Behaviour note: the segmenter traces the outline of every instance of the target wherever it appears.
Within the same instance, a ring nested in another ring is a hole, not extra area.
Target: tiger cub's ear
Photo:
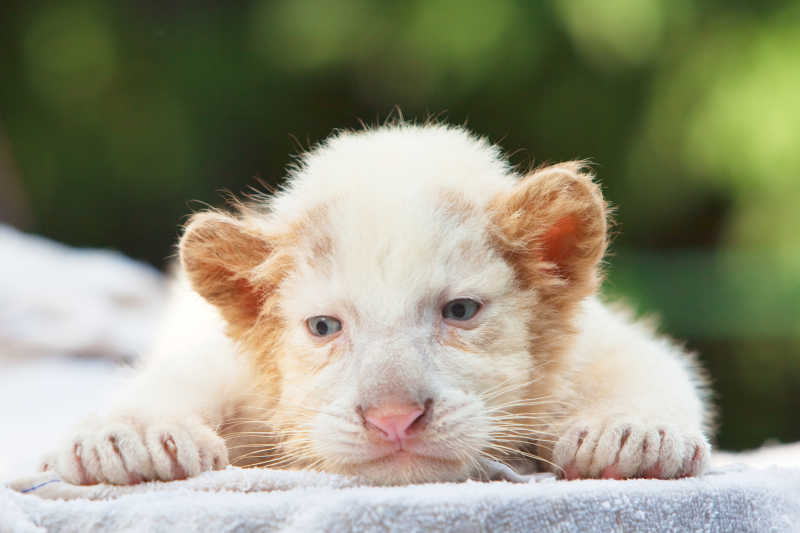
[[[235,217],[218,212],[203,212],[195,215],[191,218],[180,241],[179,247],[181,262],[193,289],[219,309],[229,324],[246,328],[254,324],[260,312],[266,292],[270,289],[257,274],[257,268],[268,260],[273,250],[266,236]]]
[[[499,195],[490,203],[490,213],[504,254],[514,267],[523,285],[536,288],[544,297],[563,304],[575,302],[597,289],[601,280],[600,262],[607,247],[608,208],[598,185],[593,182],[593,177],[580,163],[570,162],[540,169],[524,177],[512,192]]]

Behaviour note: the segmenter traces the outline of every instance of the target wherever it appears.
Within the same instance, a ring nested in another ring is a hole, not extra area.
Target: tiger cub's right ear
[[[265,296],[273,287],[266,286],[262,276],[257,275],[257,268],[268,260],[273,251],[267,237],[241,220],[227,214],[212,211],[194,214],[187,225],[179,245],[181,263],[194,290],[219,309],[229,324],[246,328],[254,324],[261,310]]]

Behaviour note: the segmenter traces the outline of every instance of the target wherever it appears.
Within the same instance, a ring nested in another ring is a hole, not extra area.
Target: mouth
[[[377,457],[371,459],[361,464],[380,463],[394,463],[398,464],[429,461],[443,463],[451,463],[456,464],[461,462],[454,459],[438,457],[411,451],[407,449],[397,449],[397,450],[385,453]]]
[[[421,444],[414,441],[397,441],[389,445],[370,447],[372,449],[368,451],[364,460],[358,464],[383,463],[381,464],[396,463],[426,462],[429,461],[441,463],[459,464],[463,462],[455,458],[438,454],[432,454],[428,451],[419,450],[417,445]]]
[[[455,458],[438,456],[417,452],[402,446],[396,446],[395,448],[383,451],[364,460],[351,465],[352,469],[358,473],[371,478],[380,473],[379,477],[393,478],[397,477],[405,479],[410,476],[415,478],[423,472],[429,472],[417,481],[443,481],[459,475],[463,471],[465,466],[463,461]]]
[[[468,478],[470,473],[465,464],[459,460],[425,455],[404,449],[398,449],[360,462],[351,464],[346,473],[360,477],[369,483],[379,485],[392,485],[416,483],[447,482],[463,481]]]

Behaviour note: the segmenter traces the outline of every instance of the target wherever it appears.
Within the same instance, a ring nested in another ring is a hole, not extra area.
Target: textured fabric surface
[[[133,359],[149,347],[165,298],[163,276],[153,268],[113,251],[71,248],[37,236],[24,234],[0,223],[0,257],[10,259],[0,261],[0,362],[59,354],[66,354],[125,361]]]
[[[49,473],[18,481],[0,489],[1,531],[331,531],[554,531],[787,532],[800,530],[800,469],[731,467],[721,471],[713,471],[702,478],[667,481],[655,480],[603,481],[473,482],[395,487],[363,487],[348,478],[308,472],[228,469],[180,482],[143,484],[135,487],[74,487],[55,480]]]

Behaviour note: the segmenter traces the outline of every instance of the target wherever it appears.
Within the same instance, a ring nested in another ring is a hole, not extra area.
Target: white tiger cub
[[[597,300],[601,262],[607,243],[607,206],[588,169],[576,162],[548,166],[522,176],[513,171],[498,148],[458,127],[400,123],[358,132],[338,132],[302,157],[279,193],[236,206],[234,212],[208,211],[193,215],[179,244],[181,268],[159,342],[113,407],[110,416],[85,422],[47,460],[45,466],[74,484],[114,483],[178,479],[231,465],[317,470],[355,476],[376,484],[454,481],[480,475],[488,459],[504,462],[526,459],[569,479],[699,476],[708,464],[710,415],[704,382],[692,358],[675,345]]]

